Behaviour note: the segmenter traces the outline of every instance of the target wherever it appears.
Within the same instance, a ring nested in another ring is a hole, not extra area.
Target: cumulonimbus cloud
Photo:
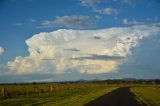
[[[14,61],[9,61],[8,64],[9,68],[17,73],[21,74],[28,73],[52,73],[56,74],[76,72],[89,74],[93,74],[108,73],[117,71],[119,65],[121,65],[129,55],[132,55],[132,49],[138,46],[141,39],[154,35],[160,32],[158,25],[137,25],[139,26],[125,27],[119,27],[102,29],[94,30],[86,30],[60,29],[56,31],[50,32],[44,32],[34,35],[30,38],[25,41],[28,47],[29,55],[25,57],[17,56]]]

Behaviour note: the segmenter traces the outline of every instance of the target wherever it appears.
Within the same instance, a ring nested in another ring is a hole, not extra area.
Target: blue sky
[[[26,76],[25,82],[29,75],[34,76],[41,74],[45,78],[37,77],[37,80],[56,80],[61,78],[46,78],[46,74],[60,75],[62,77],[67,75],[71,76],[76,73],[79,79],[84,78],[101,78],[99,79],[108,78],[113,78],[131,77],[141,78],[138,74],[148,73],[142,76],[142,78],[155,78],[160,77],[159,67],[156,64],[160,59],[154,57],[150,60],[156,61],[151,63],[148,59],[152,56],[158,57],[158,53],[160,52],[159,41],[159,27],[158,27],[160,20],[160,4],[159,0],[0,0],[0,5],[0,72],[2,72],[0,82],[8,81],[2,77],[13,75],[11,73],[16,73],[13,77],[13,81],[19,81],[22,76]],[[118,51],[114,54],[112,49],[116,49],[119,50],[117,40],[122,39],[123,41],[125,37],[135,38],[132,35],[138,36],[138,40],[134,42],[136,46],[130,46],[130,44],[125,45],[126,52],[122,52]],[[142,61],[137,67],[133,67],[138,60],[136,60],[138,56],[141,57],[144,51],[153,45],[151,44],[155,44],[153,49],[144,58],[147,62]],[[42,60],[54,58],[55,62],[49,62],[43,63],[44,67],[20,66],[24,64],[36,63],[40,65],[43,62],[35,58],[43,58]],[[122,60],[115,60],[113,61],[111,57],[116,56],[114,55],[126,58]],[[54,47],[49,44],[43,43],[47,39],[52,39]],[[147,71],[146,68],[141,68],[147,66],[149,64],[154,67]],[[146,34],[155,33],[152,38],[152,34],[150,38],[145,38]],[[95,39],[104,39],[101,41],[87,40],[92,37]],[[58,70],[58,68],[63,66],[65,66],[64,68],[54,72],[49,70]],[[144,39],[140,38],[141,35],[136,35],[138,31],[143,35]],[[44,73],[42,72],[46,66],[50,68]],[[69,61],[73,60],[68,67],[65,61]],[[109,68],[104,67],[106,64],[114,66],[108,69]],[[124,36],[118,34],[122,32],[128,35]],[[97,45],[93,46],[85,42],[89,42]],[[50,53],[50,56],[46,55],[44,51]],[[117,32],[112,34],[110,30]],[[107,47],[103,46],[106,41]],[[38,40],[43,38],[39,44]],[[101,60],[102,57],[108,60]],[[149,25],[156,26],[150,28]],[[49,66],[54,64],[54,68]],[[115,39],[109,41],[106,39]],[[63,53],[67,51],[72,53]],[[18,79],[14,78],[19,75]],[[131,31],[135,28],[135,32]],[[80,60],[83,56],[84,60]],[[126,70],[136,70],[134,71],[128,71]],[[20,56],[20,59],[15,59]],[[126,67],[126,62],[129,64]],[[85,36],[82,34],[89,34]],[[36,52],[40,54],[33,54]],[[73,61],[77,59],[80,61]],[[106,33],[110,33],[107,36]],[[37,37],[33,37],[34,34]],[[58,38],[54,37],[58,35]],[[65,38],[65,41],[61,40]],[[64,58],[65,55],[68,58]],[[103,66],[99,64],[105,64]],[[32,67],[35,70],[31,70]],[[46,32],[45,34],[41,32]],[[88,71],[92,69],[93,71]],[[107,77],[111,75],[111,77]],[[71,35],[76,34],[78,35]]]

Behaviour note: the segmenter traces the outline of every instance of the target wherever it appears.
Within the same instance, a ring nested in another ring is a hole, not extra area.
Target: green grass
[[[131,90],[136,96],[138,101],[141,102],[145,103],[149,106],[160,106],[160,88],[153,86],[155,87],[132,87]]]
[[[91,88],[86,88],[76,89],[64,91],[54,92],[39,94],[35,94],[27,96],[18,96],[14,98],[6,99],[1,99],[0,102],[0,106],[30,106],[35,105],[52,106],[81,106],[86,103],[92,100],[113,90],[114,89],[116,89],[116,87],[95,87]]]

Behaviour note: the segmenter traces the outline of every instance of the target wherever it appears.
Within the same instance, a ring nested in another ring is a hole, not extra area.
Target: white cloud
[[[112,3],[110,2],[117,3],[121,3],[129,5],[133,5],[132,6],[136,4],[138,0],[105,0],[107,1],[103,0],[79,0],[82,6],[91,7],[92,8],[96,8],[98,4],[105,2],[108,3]]]
[[[122,3],[130,5],[136,5],[134,4],[138,1],[136,0],[120,0],[121,2]]]
[[[99,20],[99,19],[103,18],[101,16],[97,15],[95,15],[95,18]]]
[[[61,17],[57,17],[54,22],[55,22],[55,24],[62,26],[63,26],[71,28],[81,28],[90,26],[91,24],[94,25],[91,23],[94,23],[94,19],[88,16],[65,16]]]
[[[29,55],[25,57],[17,56],[14,61],[9,61],[8,66],[17,73],[21,74],[26,73],[51,73],[55,74],[70,73],[75,72],[93,74],[106,73],[115,72],[118,68],[118,66],[124,62],[128,55],[132,55],[132,48],[139,46],[139,41],[145,37],[151,36],[160,31],[158,27],[154,25],[140,25],[138,26],[129,27],[123,28],[110,28],[95,30],[74,30],[60,29],[56,31],[51,32],[41,33],[35,35],[26,41],[28,47]]]
[[[117,9],[109,7],[108,8],[100,9],[95,9],[94,11],[101,14],[111,15],[115,15],[119,13]]]
[[[80,0],[82,6],[85,6],[90,8],[95,12],[101,14],[112,15],[116,15],[120,12],[116,9],[111,7],[101,8],[100,10],[100,6],[99,8],[98,4],[102,4],[103,2],[107,2],[109,1],[97,0]]]
[[[36,20],[32,18],[31,17],[30,22],[36,22]]]
[[[82,28],[80,29],[84,28],[93,26],[93,25],[95,22],[96,21],[95,18],[92,18],[88,16],[84,16],[80,15],[79,16],[74,15],[70,16],[63,16],[61,17],[57,16],[55,20],[52,21],[48,20],[45,21],[40,25],[45,28],[55,27],[59,27],[74,28]]]
[[[0,47],[0,56],[3,55],[4,51],[4,48]]]
[[[41,27],[46,28],[50,28],[55,26],[54,21],[46,20],[41,23]]]
[[[101,2],[101,0],[80,0],[80,1],[83,6],[92,7],[96,6],[97,4]]]
[[[123,24],[128,24],[128,18],[127,20],[126,18],[122,20]]]
[[[144,22],[135,20],[136,19],[130,20],[129,20],[126,18],[122,20],[122,23],[128,25],[141,25],[146,24]]]
[[[20,26],[24,25],[20,22],[18,22],[12,25],[16,26]]]

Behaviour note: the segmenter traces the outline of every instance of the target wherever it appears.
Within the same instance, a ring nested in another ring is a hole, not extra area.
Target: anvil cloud
[[[103,29],[91,30],[82,30],[64,29],[60,29],[56,31],[50,32],[44,32],[34,35],[30,38],[25,41],[28,47],[29,55],[25,57],[17,56],[14,61],[9,61],[8,64],[9,68],[18,74],[35,73],[52,73],[57,74],[77,72],[82,73],[88,74],[92,74],[109,73],[118,71],[118,67],[124,63],[129,55],[132,55],[132,49],[138,46],[140,42],[143,38],[153,36],[160,32],[158,25],[136,25],[138,26],[126,27],[116,27]]]

